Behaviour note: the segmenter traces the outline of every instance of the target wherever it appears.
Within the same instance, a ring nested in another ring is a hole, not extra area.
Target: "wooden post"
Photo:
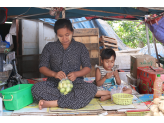
[[[17,47],[16,51],[17,55],[21,55],[19,53],[19,19],[16,19],[16,37]]]
[[[148,26],[146,22],[145,24],[146,30],[147,42],[148,50],[148,54],[151,55],[150,48],[149,37],[148,30]]]
[[[65,7],[62,12],[62,18],[65,18]]]
[[[156,55],[158,63],[158,67],[160,67],[160,64],[158,55],[158,51],[157,50],[155,38],[153,33],[152,33],[154,45],[155,47]]]

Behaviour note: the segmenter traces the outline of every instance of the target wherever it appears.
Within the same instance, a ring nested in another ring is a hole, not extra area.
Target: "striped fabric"
[[[103,84],[103,85],[98,87],[97,85],[97,88],[99,90],[110,90],[110,88],[116,84],[115,79],[116,78],[112,77],[107,79],[106,80]],[[95,69],[96,68],[100,69],[101,76],[101,80],[106,74],[106,70],[102,67],[104,66],[99,66],[95,65]],[[96,82],[93,83],[96,84]]]

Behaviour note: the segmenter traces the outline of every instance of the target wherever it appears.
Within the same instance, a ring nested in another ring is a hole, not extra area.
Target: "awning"
[[[144,16],[146,15],[153,14],[159,14],[163,12],[164,12],[164,10],[157,10],[158,6],[154,9],[151,8],[141,9],[133,7],[81,7],[83,8],[76,7],[69,9],[69,7],[64,8],[66,9],[65,14],[66,14],[66,18],[72,18],[89,17],[95,17],[95,16],[99,18],[112,17],[120,18],[120,15],[123,19],[123,17],[129,19],[129,20],[136,19],[144,20]],[[21,17],[31,19],[47,18],[51,18],[53,19],[56,17],[49,14],[50,8],[43,7],[42,8],[34,7],[7,7],[8,11],[7,17],[8,15],[8,20],[17,17]],[[59,17],[62,18],[62,14],[61,12]],[[109,19],[110,21],[110,18]]]

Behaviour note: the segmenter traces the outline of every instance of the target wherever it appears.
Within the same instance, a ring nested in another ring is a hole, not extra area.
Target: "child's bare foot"
[[[43,108],[53,107],[57,107],[58,106],[57,101],[58,100],[52,101],[40,100],[38,105],[40,110]]]
[[[101,96],[100,101],[104,101],[110,99],[111,97],[111,95],[103,95],[105,96]]]

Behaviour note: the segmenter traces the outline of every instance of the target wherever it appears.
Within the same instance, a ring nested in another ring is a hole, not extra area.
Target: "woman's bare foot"
[[[111,97],[111,95],[103,95],[105,96],[101,96],[100,101],[104,101],[110,99]]]
[[[40,100],[38,105],[40,110],[43,108],[53,107],[57,107],[58,106],[57,101],[58,100],[52,101]]]

